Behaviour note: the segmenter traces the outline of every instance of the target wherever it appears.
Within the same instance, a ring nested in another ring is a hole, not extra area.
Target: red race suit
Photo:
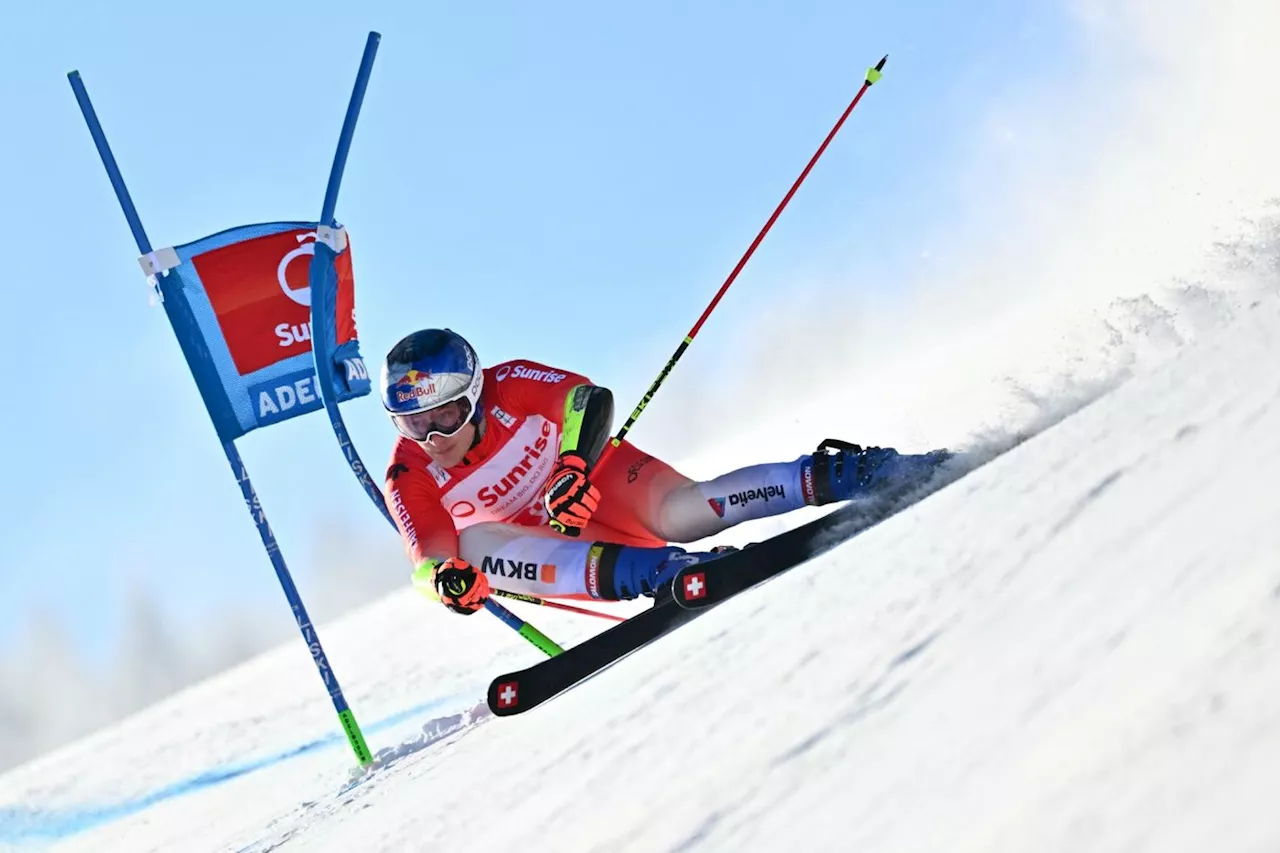
[[[542,503],[543,491],[558,455],[563,428],[566,398],[576,386],[592,384],[582,375],[523,360],[507,362],[485,369],[480,407],[484,418],[480,441],[470,449],[460,464],[447,469],[434,462],[419,443],[400,435],[394,447],[386,479],[387,498],[414,566],[426,560],[459,556],[458,534],[471,525],[494,522],[533,528],[547,526],[548,517]],[[665,464],[623,441],[601,472],[588,474],[601,493],[600,505],[579,539],[639,546],[666,545],[647,528],[635,510],[685,479]]]

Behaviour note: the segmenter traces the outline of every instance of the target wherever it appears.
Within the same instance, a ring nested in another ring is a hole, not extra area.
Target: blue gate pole
[[[332,270],[338,249],[320,238],[317,242],[310,272],[312,300],[312,346],[321,398],[336,437],[350,468],[374,504],[392,527],[396,525],[380,488],[373,480],[352,442],[333,392],[333,363],[328,341],[337,337],[330,326],[334,321],[333,313],[327,310],[328,301],[321,296],[328,291],[323,285],[331,280],[328,271]],[[348,155],[380,40],[380,33],[370,31],[366,44],[342,127],[324,198],[319,224],[330,229],[336,228],[335,209]],[[544,634],[490,597],[484,605],[488,611],[544,652],[553,646],[534,638],[546,639]],[[326,308],[318,316],[315,307],[318,298]]]
[[[329,342],[337,336],[331,325],[335,322],[331,312],[322,310],[316,317],[315,301],[329,290],[319,284],[329,281],[328,270],[332,269],[338,250],[323,240],[318,240],[310,274],[312,299],[312,346],[322,400],[331,425],[351,469],[366,492],[387,521],[395,528],[395,523],[379,487],[373,480],[352,442],[333,393],[333,365]],[[354,87],[342,128],[323,203],[319,224],[332,229],[337,227],[333,216],[349,150],[380,40],[380,34],[371,31],[368,36]]]
[[[336,710],[349,743],[360,765],[367,766],[373,759],[355,717],[328,662],[317,633],[308,615],[242,460],[233,441],[224,441],[223,448],[268,556],[294,615],[295,620]],[[72,71],[67,76],[141,255],[152,253],[152,247],[137,213],[78,71]]]

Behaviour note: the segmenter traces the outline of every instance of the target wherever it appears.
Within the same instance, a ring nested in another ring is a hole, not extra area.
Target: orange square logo
[[[554,584],[556,577],[556,566],[554,565],[547,564],[540,567],[540,579],[542,583],[549,584]]]

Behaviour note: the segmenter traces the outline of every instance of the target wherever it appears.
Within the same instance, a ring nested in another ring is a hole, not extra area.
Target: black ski
[[[667,598],[650,609],[527,669],[500,675],[490,683],[486,702],[495,716],[513,716],[536,707],[703,613],[706,609],[747,588],[795,566],[831,548],[888,514],[882,504],[850,504],[807,524],[706,563],[697,564],[679,572],[671,589],[676,601]]]
[[[501,675],[492,681],[487,694],[488,706],[495,716],[510,716],[532,709],[700,615],[709,608],[742,591],[790,569],[829,550],[909,504],[900,493],[850,503],[814,521],[711,561],[686,567],[677,574],[670,591],[674,599],[665,597],[657,605],[559,654],[526,669]]]
[[[492,681],[487,694],[488,706],[495,716],[509,716],[530,710],[614,663],[634,651],[695,618],[699,613],[683,609],[667,598],[653,607],[555,656],[522,670],[501,675]]]
[[[845,507],[816,521],[706,563],[691,567],[705,582],[713,585],[700,601],[678,603],[666,597],[654,607],[529,668],[499,676],[490,683],[486,702],[495,716],[510,716],[532,709],[700,615],[708,607],[765,578],[796,565],[868,525],[857,523],[867,517],[866,507]],[[736,584],[737,577],[752,578],[746,585]],[[823,535],[830,533],[830,545],[823,543]]]

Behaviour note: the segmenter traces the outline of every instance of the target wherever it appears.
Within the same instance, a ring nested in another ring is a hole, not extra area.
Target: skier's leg
[[[483,523],[464,528],[459,537],[459,555],[486,574],[492,588],[544,597],[554,597],[609,600],[631,599],[658,589],[670,580],[681,566],[718,555],[686,553],[683,549],[662,543],[646,546],[625,545],[615,541],[587,538],[567,538],[546,527],[530,527],[501,523]],[[602,525],[596,531],[608,531]]]
[[[745,521],[788,512],[812,502],[813,480],[811,469],[806,483],[801,464],[809,456],[793,462],[752,465],[704,482],[697,482],[624,441],[607,467],[591,478],[601,493],[600,506],[592,520],[628,533],[646,535],[665,542],[688,542],[711,536]]]
[[[907,456],[877,448],[865,449],[834,442],[835,453],[826,453],[826,441],[817,453],[789,462],[749,466],[705,482],[694,482],[664,463],[623,442],[610,462],[593,480],[601,492],[600,507],[579,538],[567,538],[546,527],[529,527],[497,523],[473,525],[460,534],[460,555],[486,573],[495,588],[537,595],[612,600],[633,598],[663,588],[683,565],[715,558],[717,554],[689,553],[665,543],[696,541],[748,520],[784,513],[807,504],[820,505],[870,494],[890,483],[907,482],[926,474],[948,455],[944,453]]]
[[[584,571],[589,543],[584,543],[559,536],[548,527],[540,528],[495,522],[472,525],[459,534],[459,555],[487,575],[491,586],[498,589],[546,597],[553,596],[572,597],[585,595]]]
[[[868,496],[894,484],[918,482],[949,456],[944,450],[922,455],[905,455],[888,448],[864,448],[829,439],[820,445],[817,452],[788,462],[759,464],[741,468],[704,482],[696,482],[625,442],[617,450],[615,460],[592,480],[601,491],[601,504],[595,518],[613,528],[644,533],[667,542],[691,542],[711,536],[743,522],[786,513],[807,505],[817,506]]]
[[[606,466],[590,474],[593,484],[601,491],[600,505],[583,532],[585,538],[639,545],[665,545],[671,541],[687,541],[668,535],[667,526],[663,523],[664,505],[670,495],[694,482],[662,460],[641,451],[627,441],[622,441]]]

